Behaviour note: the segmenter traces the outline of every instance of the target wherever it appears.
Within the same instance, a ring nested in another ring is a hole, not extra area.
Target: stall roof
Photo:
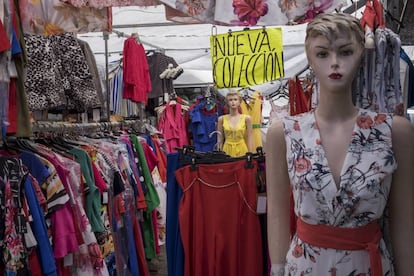
[[[113,32],[109,34],[107,49],[105,49],[105,41],[102,33],[94,33],[80,34],[79,38],[88,42],[95,54],[98,64],[105,64],[107,54],[109,62],[120,60],[124,41],[131,33],[137,33],[146,50],[157,49],[174,58],[177,63],[184,69],[184,73],[174,81],[174,85],[179,87],[204,86],[212,83],[212,76],[209,38],[213,31],[213,24],[178,24],[166,20],[164,5],[148,7],[112,7],[113,17]],[[285,76],[291,77],[304,68],[307,64],[304,48],[305,30],[306,24],[288,26],[278,26],[282,29]],[[228,26],[214,26],[214,34],[226,33],[230,30],[235,31],[242,30],[244,27]],[[348,0],[351,6],[353,1]]]

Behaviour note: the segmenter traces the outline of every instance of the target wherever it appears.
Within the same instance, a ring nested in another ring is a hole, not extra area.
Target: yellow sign
[[[281,28],[265,28],[261,29],[247,30],[215,35],[210,36],[210,43],[212,59],[214,84],[219,88],[240,87],[245,87],[265,83],[283,77],[284,73],[283,60],[283,55],[282,32]]]

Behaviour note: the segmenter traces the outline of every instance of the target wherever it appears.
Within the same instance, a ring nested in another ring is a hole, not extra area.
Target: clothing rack
[[[128,34],[121,31],[113,30],[112,29],[112,33],[114,33],[118,35],[118,37],[123,37],[128,38],[132,36],[137,33]],[[140,43],[154,48],[162,52],[163,52],[163,49],[151,43],[145,41],[140,38],[139,39]]]
[[[110,54],[108,46],[109,34],[110,32],[103,32],[103,37],[105,44],[105,71],[106,79],[105,81],[107,94],[106,92],[106,104],[107,120],[109,123],[110,119],[110,97],[109,70],[109,58],[108,58]],[[150,46],[163,53],[166,52],[161,48],[155,45],[148,42],[144,41],[140,38],[139,39],[140,43],[146,45]],[[123,37],[128,38],[132,36],[134,34],[127,34],[123,32],[119,31],[113,29],[111,32],[114,33],[118,35],[118,37]]]
[[[197,170],[197,164],[213,164],[217,163],[230,162],[240,160],[246,160],[245,168],[253,168],[252,160],[264,161],[266,156],[262,147],[257,147],[255,153],[251,152],[247,152],[244,156],[238,157],[232,157],[224,152],[222,151],[218,151],[204,152],[196,151],[193,146],[186,145],[181,148],[177,147],[174,149],[182,156],[181,163],[191,165],[191,170]]]
[[[70,132],[79,132],[86,133],[90,132],[94,130],[107,130],[111,131],[116,129],[121,130],[125,128],[131,128],[136,129],[142,131],[143,127],[146,129],[145,125],[142,120],[125,120],[118,122],[111,122],[89,123],[73,123],[59,122],[39,121],[33,124],[32,127],[33,133],[46,133],[50,132],[60,134]]]

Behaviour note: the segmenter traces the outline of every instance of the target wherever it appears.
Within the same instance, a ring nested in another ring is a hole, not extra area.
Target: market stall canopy
[[[210,47],[210,37],[212,33],[213,24],[173,24],[165,19],[164,5],[150,7],[131,7],[113,8],[113,32],[109,34],[107,51],[105,47],[105,43],[102,33],[95,33],[79,34],[79,38],[88,42],[95,54],[98,64],[105,64],[105,55],[108,55],[109,63],[121,59],[125,39],[133,33],[137,33],[141,42],[146,50],[154,50],[161,51],[166,55],[174,58],[177,63],[184,69],[184,73],[173,82],[177,86],[201,86],[213,83]],[[285,75],[290,76],[307,65],[303,46],[306,24],[288,26],[282,26]],[[235,31],[242,30],[244,27],[215,26],[217,33],[226,33],[230,30]]]
[[[158,50],[171,57],[185,70],[174,82],[175,87],[196,87],[209,85],[213,83],[210,47],[210,37],[214,26],[216,34],[225,33],[230,30],[235,31],[243,30],[244,26],[222,26],[210,24],[178,24],[167,20],[164,4],[150,7],[139,7],[135,6],[125,7],[112,7],[114,33],[109,33],[108,48],[106,49],[102,33],[95,33],[79,34],[79,38],[88,42],[95,54],[98,64],[104,64],[106,54],[110,62],[119,61],[122,53],[124,40],[133,33],[137,33],[141,42],[146,50]],[[269,26],[265,27],[280,27],[282,30],[283,50],[285,77],[291,77],[308,65],[304,51],[304,44],[306,24],[298,24],[296,25]],[[251,27],[252,29],[262,27]]]

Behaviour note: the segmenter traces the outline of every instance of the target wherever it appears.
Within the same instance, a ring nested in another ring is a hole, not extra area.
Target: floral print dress
[[[322,224],[332,226],[350,228],[363,226],[377,219],[381,219],[388,200],[391,184],[391,175],[397,166],[392,150],[391,129],[392,119],[389,115],[381,114],[366,110],[360,108],[354,127],[351,139],[341,172],[339,188],[335,184],[322,144],[320,134],[315,120],[314,111],[295,116],[289,116],[284,119],[285,137],[287,149],[287,160],[289,175],[293,191],[295,214],[304,221],[310,224]],[[285,275],[370,275],[370,264],[368,250],[356,250],[352,251],[322,248],[308,244],[302,241],[295,235],[292,240],[286,259]],[[384,275],[395,275],[390,254],[383,238],[380,243],[383,271]]]

